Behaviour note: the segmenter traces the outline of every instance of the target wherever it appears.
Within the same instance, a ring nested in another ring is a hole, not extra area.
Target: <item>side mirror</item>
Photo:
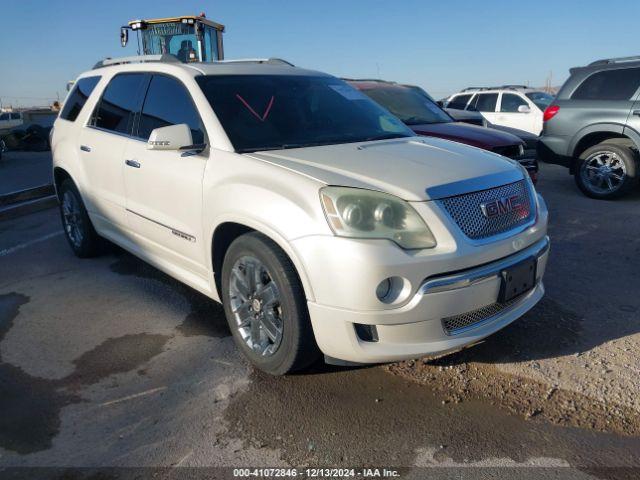
[[[121,45],[122,47],[126,47],[126,46],[128,42],[128,28],[126,27],[121,27],[120,37]]]
[[[530,107],[527,105],[520,105],[518,108],[518,112],[521,113],[530,113],[531,111]]]
[[[154,129],[150,135],[147,145],[147,150],[164,150],[183,151],[182,157],[195,154],[202,152],[206,148],[206,144],[193,144],[193,141],[190,128],[187,124],[178,124]]]
[[[154,129],[151,133],[147,145],[147,149],[152,150],[180,150],[184,147],[192,145],[192,137],[191,132],[187,124],[178,124]]]

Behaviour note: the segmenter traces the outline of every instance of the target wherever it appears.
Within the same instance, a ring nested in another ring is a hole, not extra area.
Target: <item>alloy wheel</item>
[[[69,239],[74,246],[79,248],[81,245],[84,237],[83,230],[83,223],[82,212],[80,204],[74,193],[68,190],[63,194],[62,205],[61,205],[65,231]]]
[[[277,351],[282,341],[283,329],[282,309],[280,299],[280,291],[266,267],[260,260],[251,256],[243,256],[236,261],[232,268],[229,286],[230,304],[240,336],[250,349],[263,356],[271,356]]]
[[[583,183],[588,189],[597,194],[610,194],[618,190],[623,184],[627,173],[625,163],[619,155],[611,151],[600,151],[594,153],[585,159],[582,164],[579,173]]]

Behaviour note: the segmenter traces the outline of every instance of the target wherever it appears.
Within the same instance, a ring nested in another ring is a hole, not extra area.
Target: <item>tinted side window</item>
[[[148,80],[148,76],[144,74],[121,74],[114,77],[106,88],[102,98],[94,113],[93,124],[94,126],[120,133],[129,134],[132,127],[134,114],[139,110],[142,94],[142,90]]]
[[[503,93],[502,98],[500,111],[510,113],[518,113],[518,107],[522,105],[528,106],[528,103],[518,95],[507,93]]]
[[[447,104],[447,108],[457,109],[464,110],[466,106],[467,102],[468,102],[472,95],[470,94],[466,94],[464,95],[460,95],[456,96]]]
[[[21,118],[21,117],[19,113],[11,113],[11,119],[14,120],[20,120]]]
[[[0,114],[0,120],[1,120],[5,121],[10,120],[10,114],[8,113],[2,113],[4,114]]]
[[[484,94],[479,94],[477,101],[475,106],[477,111],[484,112],[495,112],[497,102],[498,94],[496,93],[488,93]]]
[[[204,134],[201,120],[189,94],[181,82],[171,77],[156,74],[152,79],[146,96],[138,129],[138,136],[146,140],[154,129],[171,125],[182,124],[187,124],[190,128],[194,145],[204,143]]]
[[[627,68],[622,69],[603,71],[593,74],[583,81],[581,85],[576,89],[571,98],[582,100],[625,100],[630,99],[640,85],[640,68]]]
[[[77,81],[73,89],[69,95],[60,114],[60,117],[66,120],[75,121],[101,77],[98,76],[83,78]]]

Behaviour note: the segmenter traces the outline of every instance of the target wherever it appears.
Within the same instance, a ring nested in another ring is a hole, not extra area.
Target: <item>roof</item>
[[[468,87],[460,91],[460,93],[465,92],[487,91],[502,90],[510,90],[521,91],[525,90],[540,91],[541,89],[524,85],[503,85],[501,86],[486,86],[472,87]]]
[[[219,23],[209,20],[205,17],[190,15],[185,15],[187,16],[171,17],[152,19],[143,19],[133,20],[128,23],[129,27],[136,23],[156,24],[176,22],[181,22],[183,19],[196,21],[212,27],[220,31],[225,31],[225,26]]]
[[[570,73],[572,74],[577,71],[589,71],[613,69],[628,67],[637,67],[640,63],[640,56],[632,56],[628,57],[623,57],[603,59],[594,61],[585,66],[574,67],[570,69]]]
[[[299,68],[294,66],[290,63],[280,59],[247,59],[227,60],[212,62],[195,62],[185,63],[181,62],[173,55],[164,55],[148,55],[108,59],[98,62],[92,69],[115,68],[129,71],[136,69],[147,71],[153,71],[155,66],[177,68],[192,72],[196,71],[205,75],[285,75],[308,76],[330,76],[321,72]]]
[[[308,76],[331,76],[325,73],[301,68],[285,64],[277,64],[261,62],[247,61],[222,61],[220,62],[196,63],[187,64],[197,69],[202,73],[206,75],[230,75],[234,74],[249,75],[285,75]]]

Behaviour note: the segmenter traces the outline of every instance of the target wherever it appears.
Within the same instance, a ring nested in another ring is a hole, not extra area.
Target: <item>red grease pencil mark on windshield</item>
[[[256,112],[242,96],[238,94],[235,95],[251,113],[257,118],[261,121],[264,122],[268,116],[274,102],[274,96],[272,96],[265,110],[263,115],[261,116]]]

